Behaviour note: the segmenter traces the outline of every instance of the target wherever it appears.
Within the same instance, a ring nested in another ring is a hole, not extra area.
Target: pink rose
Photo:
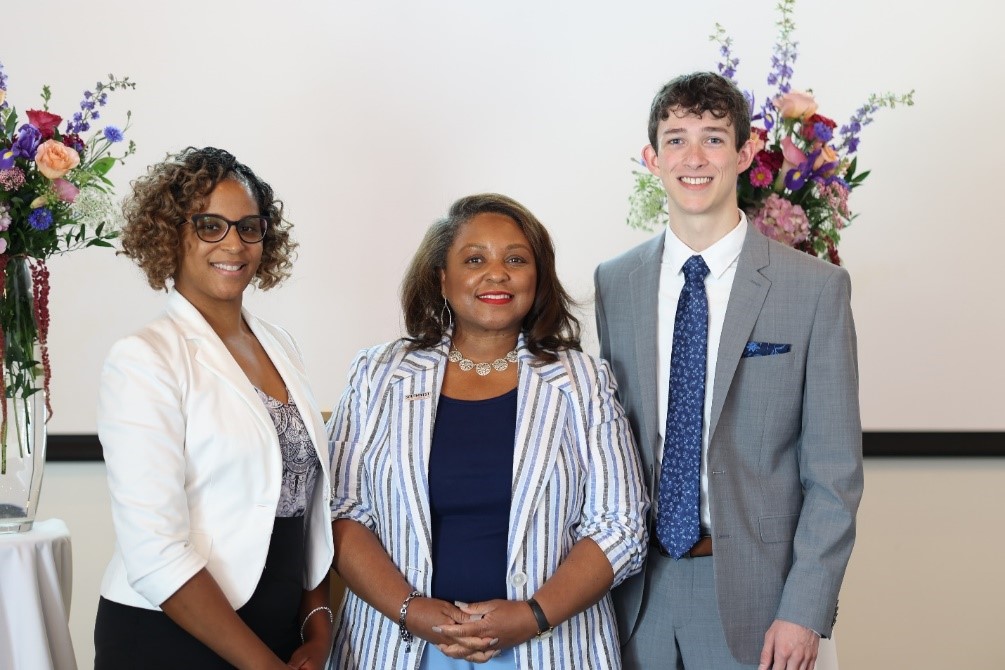
[[[804,119],[814,114],[817,109],[817,104],[811,93],[793,90],[775,98],[773,103],[783,118],[794,119]]]
[[[53,181],[52,186],[59,199],[68,203],[73,203],[78,195],[80,191],[78,187],[65,179],[60,178]]]
[[[49,179],[59,179],[79,164],[80,160],[79,154],[72,148],[54,140],[47,140],[38,147],[35,157],[35,162],[40,172]]]
[[[765,132],[752,127],[749,142],[753,149],[753,153],[755,156],[763,150],[765,146],[765,140],[761,133]]]

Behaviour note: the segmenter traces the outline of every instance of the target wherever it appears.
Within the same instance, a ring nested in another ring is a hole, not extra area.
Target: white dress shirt
[[[712,402],[712,382],[715,376],[717,354],[726,311],[739,257],[746,236],[747,222],[744,212],[739,211],[739,221],[736,227],[711,246],[700,253],[710,271],[705,280],[709,316],[706,364],[706,378],[702,434],[701,490],[700,515],[703,534],[710,532],[711,526],[708,499],[707,453]],[[660,275],[658,303],[658,365],[659,429],[660,443],[664,443],[669,396],[669,383],[674,326],[678,300],[684,284],[683,265],[695,252],[678,238],[668,226],[666,233]],[[662,466],[662,450],[657,455],[658,468]],[[658,505],[658,495],[654,495],[653,506]]]

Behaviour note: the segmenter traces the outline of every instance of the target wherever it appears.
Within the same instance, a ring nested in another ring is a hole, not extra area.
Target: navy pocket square
[[[792,349],[790,344],[750,341],[745,346],[741,358],[775,355],[787,353]]]

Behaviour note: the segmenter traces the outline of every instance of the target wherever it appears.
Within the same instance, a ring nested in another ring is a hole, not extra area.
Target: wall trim
[[[1005,431],[994,432],[962,431],[863,431],[863,455],[868,458],[941,458],[970,457],[1005,457]],[[103,461],[102,450],[96,434],[50,434],[47,438],[47,460],[55,462],[76,461]]]

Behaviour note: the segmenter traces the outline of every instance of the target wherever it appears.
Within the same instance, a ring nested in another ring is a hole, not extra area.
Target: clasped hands
[[[446,656],[476,663],[483,663],[499,654],[502,650],[527,641],[538,633],[537,623],[528,604],[523,601],[493,600],[470,604],[464,603],[451,603],[439,599],[422,597],[415,599],[410,605],[406,621],[408,630],[434,644]]]

